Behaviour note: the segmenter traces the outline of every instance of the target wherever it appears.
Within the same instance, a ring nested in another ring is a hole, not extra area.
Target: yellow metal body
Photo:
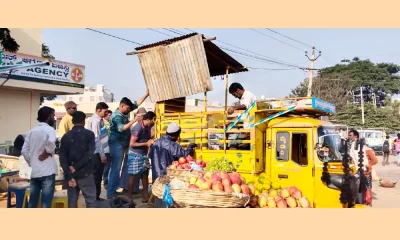
[[[317,129],[321,126],[328,126],[333,124],[321,120],[317,117],[320,112],[311,109],[308,102],[312,98],[304,98],[300,99],[290,99],[274,100],[274,103],[260,100],[250,112],[247,121],[254,123],[278,112],[286,110],[285,101],[294,102],[306,102],[294,112],[276,118],[246,130],[234,128],[224,136],[224,124],[231,124],[238,116],[228,118],[224,111],[216,112],[166,112],[166,103],[158,103],[156,109],[157,118],[156,125],[156,136],[160,138],[164,134],[169,123],[175,122],[181,126],[182,132],[179,142],[183,147],[193,142],[198,145],[195,154],[195,158],[200,158],[206,162],[216,158],[225,157],[231,161],[241,175],[248,181],[257,181],[259,174],[264,173],[273,180],[279,180],[282,187],[295,186],[302,190],[304,196],[308,198],[313,207],[320,208],[343,208],[339,200],[340,196],[340,190],[329,188],[321,180],[323,163],[318,157],[314,147],[318,140]],[[329,163],[329,173],[334,174],[343,174],[342,162]],[[226,145],[231,143],[250,144],[249,150],[226,150]],[[294,157],[300,150],[291,146],[292,138],[298,140],[301,135],[305,149],[301,149],[301,157]],[[232,140],[230,135],[250,133],[250,140]],[[283,139],[286,138],[286,159],[279,160],[279,155]],[[211,149],[210,144],[220,143],[219,149]],[[219,133],[219,140],[211,140],[212,136]]]

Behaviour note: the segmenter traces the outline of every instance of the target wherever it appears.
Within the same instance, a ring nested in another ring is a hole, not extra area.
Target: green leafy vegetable
[[[233,162],[231,162],[225,158],[221,158],[212,160],[207,164],[206,169],[207,171],[214,172],[218,171],[231,172],[235,171],[235,169],[232,163]]]

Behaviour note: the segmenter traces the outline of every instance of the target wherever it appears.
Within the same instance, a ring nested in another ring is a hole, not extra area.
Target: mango
[[[295,199],[293,197],[290,197],[286,198],[286,201],[287,205],[291,208],[295,208],[297,207],[297,203]]]
[[[281,187],[280,183],[275,181],[276,182],[272,182],[272,184],[271,184],[273,189],[279,189]]]
[[[275,190],[270,190],[269,192],[269,196],[271,196],[275,198],[278,196],[278,192]]]
[[[274,199],[269,199],[267,202],[268,209],[269,208],[276,208],[277,207],[276,203]]]
[[[299,202],[301,207],[304,208],[311,208],[310,204],[307,198],[306,197],[302,197],[298,200]]]
[[[282,189],[280,193],[280,196],[285,199],[289,197],[290,197],[290,193],[289,193],[288,189]]]

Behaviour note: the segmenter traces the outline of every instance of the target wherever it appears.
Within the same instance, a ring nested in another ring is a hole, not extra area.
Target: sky
[[[388,62],[400,64],[400,51],[398,47],[400,40],[400,29],[271,29],[274,31],[306,44],[302,44],[265,29],[238,29],[233,28],[225,29],[208,28],[204,29],[188,28],[209,37],[215,37],[226,44],[214,40],[217,45],[238,51],[246,54],[263,58],[267,57],[306,68],[310,66],[310,61],[305,55],[306,50],[310,56],[312,46],[321,51],[321,56],[315,62],[315,69],[331,66],[339,62],[343,59],[352,59],[356,57],[363,59],[369,59],[374,62]],[[127,56],[126,53],[134,50],[138,45],[85,29],[43,29],[42,40],[50,49],[53,56],[58,60],[85,65],[85,80],[87,86],[93,86],[97,84],[103,84],[114,94],[117,101],[123,97],[127,97],[133,100],[142,97],[146,88],[137,55]],[[248,72],[229,75],[229,82],[239,82],[259,99],[263,95],[268,98],[284,97],[306,77],[308,77],[308,72],[250,57],[227,52],[245,66],[249,68]],[[155,29],[163,34],[144,28],[127,29],[123,28],[106,29],[96,28],[96,30],[145,45],[178,36],[178,34],[162,29]],[[208,93],[208,100],[224,102],[225,83],[223,77],[212,78],[213,91]],[[181,32],[192,33],[187,29],[174,29]],[[229,104],[233,101],[233,97],[229,96]],[[265,70],[268,69],[288,69],[292,70]],[[201,99],[202,95],[190,96]],[[256,56],[252,51],[261,55]],[[235,45],[234,47],[225,44]]]

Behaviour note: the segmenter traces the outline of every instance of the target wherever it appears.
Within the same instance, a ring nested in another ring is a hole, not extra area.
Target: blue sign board
[[[329,103],[317,98],[312,98],[312,108],[320,110],[331,114],[335,114],[336,113],[336,109],[334,104]]]

